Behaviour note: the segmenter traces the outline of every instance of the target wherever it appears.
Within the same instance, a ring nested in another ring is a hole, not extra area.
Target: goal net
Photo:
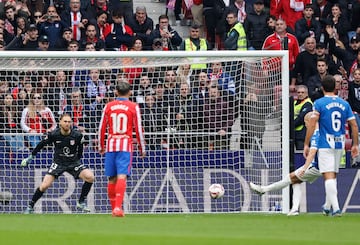
[[[97,153],[97,132],[103,108],[106,102],[114,99],[114,88],[119,81],[128,81],[134,90],[131,99],[140,104],[147,148],[147,158],[141,159],[135,149],[131,175],[128,180],[124,206],[125,213],[187,213],[220,212],[267,212],[275,210],[275,203],[281,204],[283,212],[287,212],[289,204],[289,189],[258,196],[249,189],[249,181],[263,185],[278,181],[289,172],[289,120],[287,51],[267,51],[237,52],[216,51],[184,52],[0,52],[1,113],[0,162],[0,212],[18,213],[23,211],[52,163],[53,146],[45,147],[28,167],[20,167],[21,160],[27,157],[46,131],[52,131],[57,125],[60,114],[67,113],[72,116],[73,126],[85,134],[85,147],[82,162],[94,171],[96,180],[86,200],[93,213],[111,213],[107,193],[107,180],[104,174],[104,158]],[[76,202],[80,194],[82,182],[65,172],[46,192],[35,206],[35,213],[76,213]],[[225,195],[219,199],[211,199],[207,188],[213,183],[221,183],[225,189]]]

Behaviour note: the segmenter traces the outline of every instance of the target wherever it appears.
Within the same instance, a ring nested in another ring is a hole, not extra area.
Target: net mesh
[[[94,171],[96,180],[87,198],[88,205],[94,213],[109,213],[111,209],[108,201],[106,179],[103,168],[103,157],[97,153],[97,129],[105,103],[114,99],[114,89],[118,81],[126,81],[133,85],[132,100],[140,104],[147,147],[147,158],[141,159],[135,150],[132,173],[128,180],[124,208],[126,213],[173,212],[215,212],[266,211],[273,210],[275,202],[281,202],[283,197],[280,191],[258,196],[250,191],[248,181],[264,184],[280,180],[283,174],[282,112],[281,69],[268,69],[264,64],[278,61],[271,57],[238,56],[234,57],[214,55],[188,57],[176,54],[163,56],[161,52],[155,56],[144,53],[133,55],[118,54],[110,56],[99,51],[99,55],[73,55],[69,57],[40,56],[36,57],[0,56],[1,94],[0,181],[0,212],[23,212],[51,163],[53,150],[51,145],[41,151],[30,166],[24,168],[20,167],[21,160],[26,158],[44,133],[57,126],[59,115],[69,113],[73,119],[74,127],[83,132],[86,140],[82,162]],[[65,173],[54,184],[35,205],[35,213],[75,213],[77,200],[80,194],[82,182]],[[225,195],[220,199],[211,199],[207,188],[213,183],[221,183],[225,189]]]

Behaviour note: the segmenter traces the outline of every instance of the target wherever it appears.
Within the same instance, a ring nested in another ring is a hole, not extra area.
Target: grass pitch
[[[346,214],[341,218],[325,217],[320,214],[303,214],[297,217],[290,217],[280,214],[176,214],[128,215],[124,218],[114,218],[109,215],[87,214],[59,214],[55,215],[49,214],[40,215],[0,214],[0,243],[6,245],[17,244],[36,245],[49,244],[54,245],[83,244],[90,245],[94,244],[105,245],[111,244],[122,245],[132,244],[141,245],[159,244],[184,245],[220,244],[263,245],[294,245],[298,244],[327,245],[337,245],[360,244],[359,234],[360,220],[360,214]]]

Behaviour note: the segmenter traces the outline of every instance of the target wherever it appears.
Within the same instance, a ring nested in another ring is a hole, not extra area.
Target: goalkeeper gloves
[[[30,162],[31,164],[31,162],[33,158],[33,156],[31,155],[27,158],[22,160],[21,165],[22,167],[26,167]]]

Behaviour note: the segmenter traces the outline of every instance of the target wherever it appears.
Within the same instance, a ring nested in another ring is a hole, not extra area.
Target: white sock
[[[337,194],[337,183],[336,179],[329,179],[325,180],[325,190],[327,198],[330,202],[333,209],[333,212],[337,212],[335,211],[339,210],[339,206]]]
[[[293,191],[292,200],[293,204],[292,205],[292,210],[296,210],[299,211],[300,202],[302,194],[301,188],[301,184],[293,184],[292,187]]]
[[[280,181],[276,182],[266,186],[262,186],[263,191],[267,192],[269,191],[273,191],[282,189],[287,186],[291,184],[291,180],[289,175],[288,174],[285,178]]]

